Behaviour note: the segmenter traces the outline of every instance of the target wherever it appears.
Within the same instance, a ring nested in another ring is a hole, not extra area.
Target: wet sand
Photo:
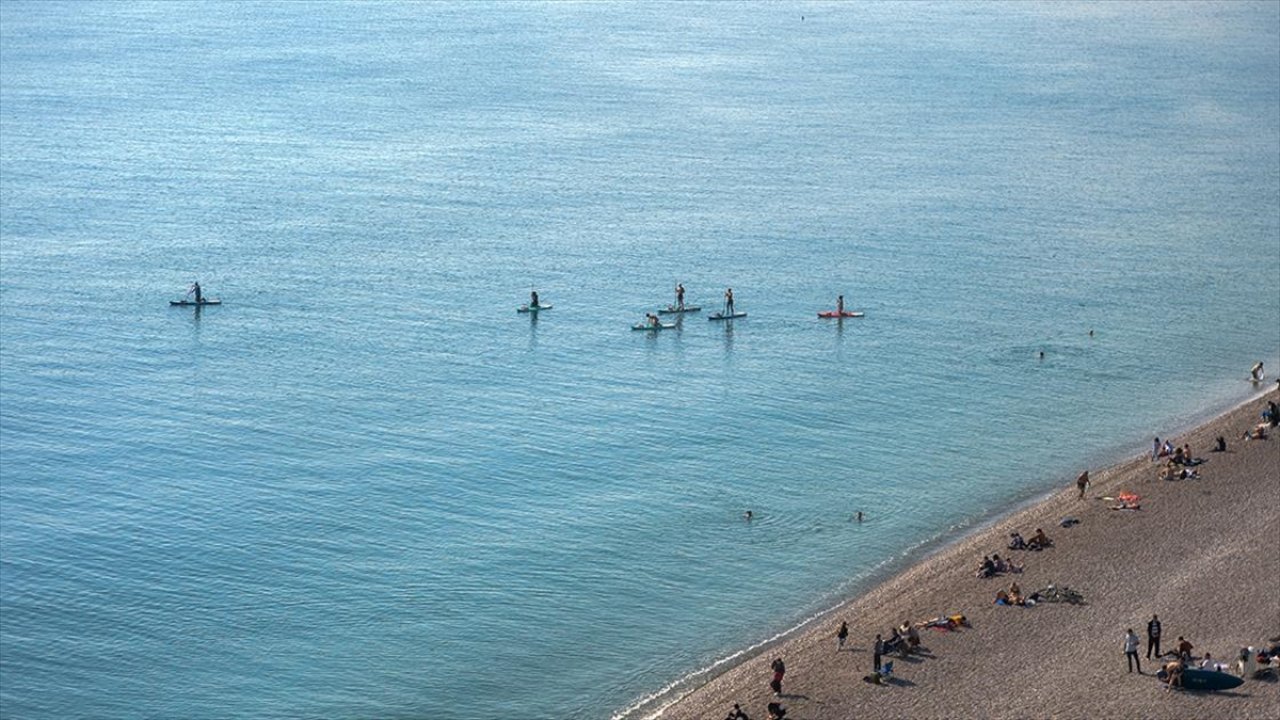
[[[1163,481],[1156,478],[1163,465],[1143,456],[1090,474],[1092,483],[1081,500],[1075,484],[934,554],[776,646],[714,678],[662,712],[662,720],[721,720],[736,702],[755,720],[767,717],[771,659],[782,656],[787,667],[781,699],[790,720],[857,718],[1272,718],[1280,716],[1280,682],[1250,681],[1227,693],[1169,692],[1153,676],[1158,664],[1146,661],[1146,622],[1157,613],[1163,624],[1163,650],[1184,636],[1195,646],[1194,655],[1233,661],[1240,648],[1280,636],[1280,432],[1269,432],[1267,440],[1241,440],[1241,433],[1257,424],[1267,399],[1280,400],[1274,390],[1172,440],[1207,461],[1197,467],[1201,479]],[[885,686],[863,682],[872,669],[872,643],[877,632],[888,638],[892,626],[951,613],[964,613],[972,626],[952,631],[921,629],[922,652],[906,659],[893,655],[895,677]],[[1030,608],[994,605],[996,591],[1016,581],[1026,594],[1054,583],[1081,591],[1085,604],[1042,603]],[[981,557],[995,552],[1025,565],[1024,572],[980,580],[974,574]],[[1038,552],[1006,550],[1008,534],[1017,529],[1027,538],[1043,527],[1054,547]],[[1127,672],[1122,640],[1128,627],[1139,635],[1143,674]],[[1140,511],[1112,511],[1110,498],[1127,489],[1142,496]],[[851,631],[844,650],[838,652],[835,631],[843,619]],[[1220,434],[1228,440],[1227,453],[1209,451]],[[1080,519],[1067,529],[1058,524],[1065,515]]]

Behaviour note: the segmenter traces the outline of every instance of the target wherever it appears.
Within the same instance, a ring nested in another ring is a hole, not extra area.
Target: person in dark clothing
[[[198,281],[193,283],[191,290],[194,295],[195,302],[199,304],[203,302],[202,290],[200,285]]]
[[[781,695],[783,678],[785,673],[785,665],[781,657],[773,659],[775,660],[770,664],[774,674],[770,683],[770,687],[776,696]]]
[[[1148,641],[1146,655],[1147,659],[1152,659],[1153,649],[1156,658],[1159,658],[1161,654],[1160,650],[1161,624],[1158,619],[1158,615],[1153,615],[1152,619],[1148,622],[1147,629],[1147,635]]]
[[[750,720],[749,716],[741,709],[739,704],[735,703],[732,710],[728,714],[724,720]]]
[[[885,644],[880,634],[876,634],[873,649],[873,669],[877,674],[881,670],[882,660],[882,656],[885,650]]]

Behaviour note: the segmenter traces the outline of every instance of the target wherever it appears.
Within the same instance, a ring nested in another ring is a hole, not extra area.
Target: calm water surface
[[[0,25],[0,716],[19,718],[610,718],[693,672],[797,625],[920,549],[1165,433],[1247,397],[1246,369],[1260,358],[1280,372],[1280,7],[1274,3],[936,4],[3,3]],[[709,310],[730,285],[748,319],[719,325],[696,313],[662,334],[628,328],[671,297],[676,281]],[[197,311],[166,307],[195,279],[226,304]],[[867,317],[838,323],[814,317],[840,294]],[[513,312],[533,288],[556,309],[531,317]]]

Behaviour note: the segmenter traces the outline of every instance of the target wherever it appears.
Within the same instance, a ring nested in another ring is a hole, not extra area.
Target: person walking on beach
[[[836,635],[838,642],[838,651],[842,650],[845,644],[849,632],[846,621],[842,621]]]
[[[1090,471],[1086,470],[1076,479],[1076,484],[1079,490],[1079,498],[1084,499],[1086,489],[1090,483],[1089,472]]]
[[[885,644],[880,634],[876,634],[873,649],[873,671],[878,674],[881,669],[882,656],[885,648]]]
[[[782,695],[782,684],[785,673],[785,665],[782,659],[779,657],[774,659],[770,666],[773,671],[773,676],[770,682],[770,687],[776,697]]]
[[[1139,675],[1142,674],[1138,653],[1139,639],[1131,627],[1124,638],[1124,650],[1128,663],[1128,672],[1132,673],[1136,664]]]
[[[1148,660],[1152,659],[1153,649],[1157,660],[1161,655],[1160,647],[1161,625],[1157,615],[1153,614],[1152,618],[1147,625],[1147,635],[1148,639],[1146,655]]]

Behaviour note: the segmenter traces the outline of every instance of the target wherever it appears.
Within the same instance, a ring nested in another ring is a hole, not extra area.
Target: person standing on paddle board
[[[530,302],[529,307],[534,308],[539,307],[539,302],[538,295],[536,291],[531,291]]]
[[[685,291],[682,283],[678,283],[676,287],[676,308],[680,310],[684,310],[684,293]]]
[[[194,297],[196,304],[202,304],[202,290],[198,281],[194,282],[190,291],[192,293],[194,293]]]
[[[725,310],[724,314],[727,316],[734,314],[734,301],[732,288],[727,288],[725,294]]]
[[[839,295],[837,299],[837,315],[842,316],[844,315],[844,302],[843,295]]]

